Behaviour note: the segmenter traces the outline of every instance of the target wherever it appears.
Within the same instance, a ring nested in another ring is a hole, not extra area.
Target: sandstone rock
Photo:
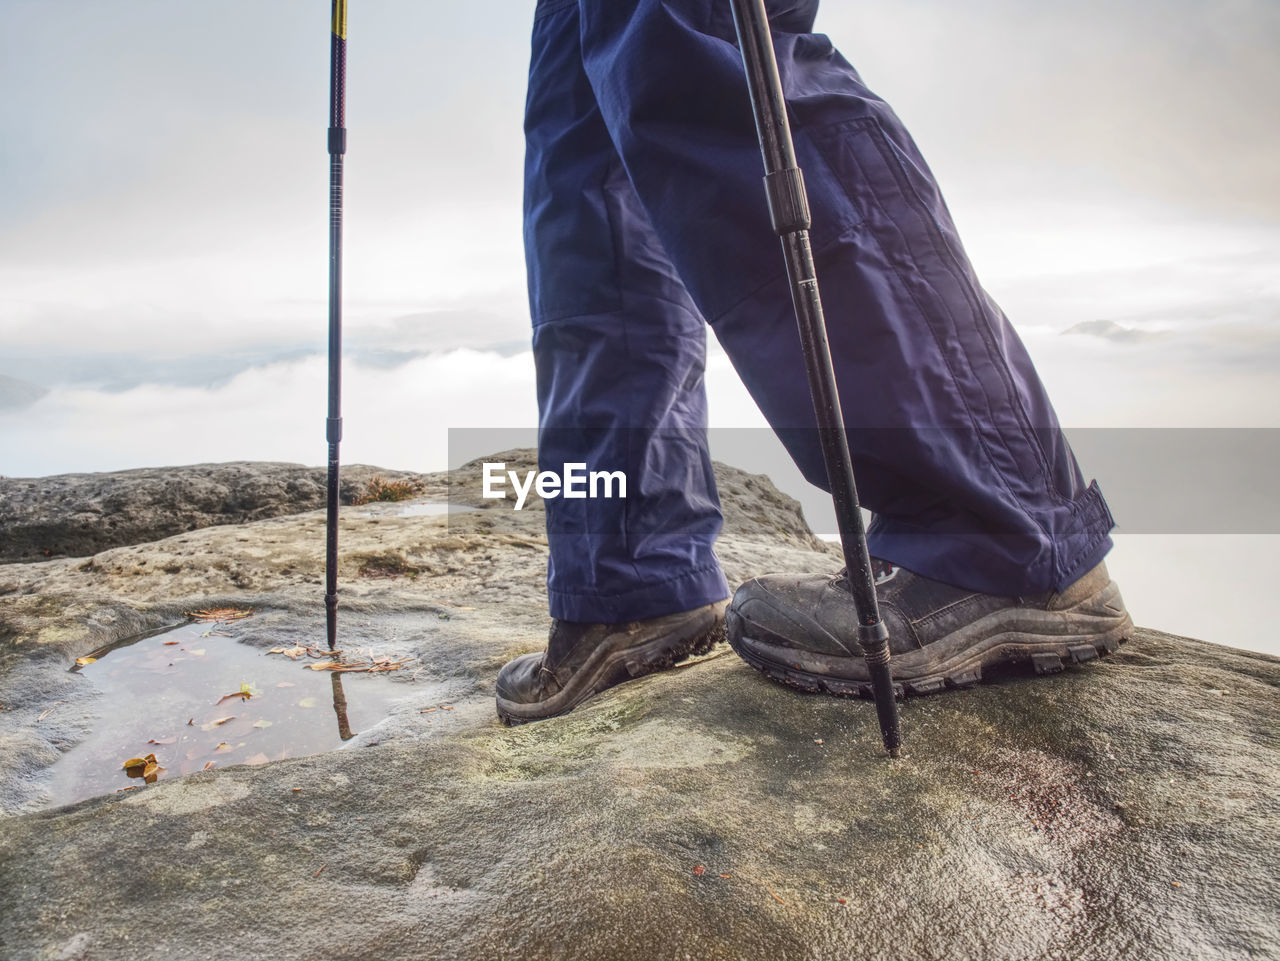
[[[68,556],[87,556],[112,547],[143,543],[217,524],[233,524],[313,510],[325,506],[326,470],[291,464],[242,462],[33,478],[0,478],[0,563]],[[391,480],[422,480],[422,475],[352,465],[342,470],[341,497],[349,504],[376,475]]]
[[[752,959],[1224,958],[1280,956],[1274,905],[1280,825],[1280,660],[1144,630],[1111,657],[1044,679],[1013,672],[991,684],[904,703],[905,759],[885,760],[869,703],[801,695],[769,683],[729,653],[620,687],[564,717],[512,730],[492,713],[493,675],[506,658],[545,643],[545,547],[539,511],[515,513],[492,503],[454,516],[406,516],[396,503],[343,508],[341,643],[417,653],[430,680],[448,685],[450,710],[423,714],[415,700],[336,753],[197,774],[55,810],[40,810],[48,766],[83,729],[93,696],[66,668],[75,657],[128,634],[182,621],[182,611],[225,602],[255,606],[260,613],[231,627],[227,642],[264,646],[322,638],[323,511],[213,527],[93,556],[0,567],[0,795],[0,957],[197,960],[226,954],[287,959]],[[838,567],[832,554],[812,550],[798,516],[765,481],[724,473],[727,527],[717,548],[733,581],[763,571]]]

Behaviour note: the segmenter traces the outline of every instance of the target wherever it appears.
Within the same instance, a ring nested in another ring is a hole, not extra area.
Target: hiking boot
[[[565,714],[590,697],[620,683],[665,669],[688,657],[708,652],[724,635],[725,600],[684,612],[639,621],[611,624],[553,621],[547,652],[524,654],[507,663],[498,674],[496,703],[498,716],[508,724],[518,724]]]
[[[1039,675],[1061,671],[1066,663],[1087,661],[1116,650],[1134,627],[1117,589],[1102,562],[1063,591],[1016,597],[1001,597],[956,588],[873,558],[880,612],[889,633],[894,684],[914,695],[977,684],[985,667],[1028,662]],[[868,672],[855,636],[858,620],[841,571],[838,575],[768,575],[748,581],[737,590],[726,616],[729,643],[747,663],[776,681],[805,691],[871,696]]]

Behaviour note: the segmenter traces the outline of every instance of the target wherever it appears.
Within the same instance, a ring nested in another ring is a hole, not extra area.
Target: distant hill
[[[11,376],[0,374],[0,411],[21,409],[33,404],[48,393],[48,389]]]

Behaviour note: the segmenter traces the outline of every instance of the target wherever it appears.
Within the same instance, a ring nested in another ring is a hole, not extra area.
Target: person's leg
[[[990,594],[1011,595],[1064,588],[1097,565],[1110,546],[1111,517],[1097,487],[1085,484],[1038,376],[1013,328],[977,282],[932,176],[903,125],[823,36],[810,33],[817,3],[773,3],[775,42],[813,212],[813,241],[841,397],[861,495],[875,515],[868,537],[873,554],[932,579]],[[727,0],[613,0],[581,3],[583,60],[606,127],[664,248],[758,404],[810,481],[827,486],[787,284],[762,197],[762,167]]]
[[[525,655],[507,665],[498,677],[498,711],[513,723],[561,714],[603,688],[668,664],[713,642],[730,591],[711,547],[722,523],[706,439],[705,325],[652,230],[618,158],[582,68],[576,4],[543,0],[536,14],[526,114],[525,239],[539,410],[539,469],[562,474],[566,464],[584,464],[587,471],[624,473],[624,496],[545,499],[549,547],[548,598],[554,624],[546,655]]]
[[[536,21],[526,117],[525,237],[540,420],[539,469],[561,471],[565,463],[585,462],[589,470],[625,472],[627,497],[546,500],[550,553],[549,598],[552,617],[577,622],[617,622],[670,614],[729,596],[712,547],[722,523],[706,441],[705,332],[703,321],[666,257],[623,171],[581,67],[576,9],[548,3]]]

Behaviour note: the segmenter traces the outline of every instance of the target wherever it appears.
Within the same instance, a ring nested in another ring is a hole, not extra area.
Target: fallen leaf
[[[261,719],[254,722],[253,727],[261,729],[266,728],[272,726],[273,722],[265,719]]]
[[[174,646],[179,644],[181,642],[175,641],[166,641],[162,643],[166,646]]]
[[[229,751],[233,750],[232,746],[226,742],[221,742],[214,748],[215,752],[222,752]]]
[[[146,783],[154,783],[157,778],[164,769],[154,762],[146,765],[142,772],[142,777]]]
[[[441,709],[446,711],[450,711],[454,710],[454,707],[449,705],[441,705]]]
[[[439,709],[434,707],[431,708],[423,709],[418,713],[430,713],[434,712]]]
[[[842,898],[837,898],[837,903],[843,905],[847,904],[847,900]]]
[[[318,700],[314,697],[305,697],[298,702],[298,706],[305,708],[313,708],[316,704]]]
[[[336,669],[343,666],[337,662],[330,661],[328,662],[321,662],[308,665],[309,669],[315,671],[332,669]]]
[[[175,737],[167,737],[169,738],[153,739],[149,739],[147,743],[159,745],[169,745],[175,743],[178,739]]]
[[[726,874],[720,874],[721,879],[731,879],[731,874],[724,873]]]
[[[697,865],[692,869],[695,876],[700,877],[704,875],[706,870],[705,866],[701,865]]]
[[[814,743],[818,745],[822,745],[824,744],[824,740],[822,739],[814,739]]]
[[[189,718],[188,723],[187,721],[187,726],[193,726],[194,722],[194,718]]]
[[[122,766],[129,777],[145,777],[150,770],[152,775],[146,783],[150,783],[155,779],[154,772],[163,769],[159,768],[155,754],[147,754],[147,756],[130,758]]]
[[[245,700],[249,699],[252,695],[243,691],[238,691],[224,695],[216,702],[215,706],[221,704],[229,699],[238,698]]]
[[[96,662],[98,658],[92,657],[81,657],[76,659],[75,663],[79,666],[86,666]]]
[[[208,770],[216,766],[216,761],[209,760],[205,764],[202,770]]]
[[[293,787],[291,792],[297,793],[301,792],[302,789],[299,787]]]
[[[307,653],[307,648],[300,646],[295,646],[291,648],[279,648],[268,651],[268,655],[278,653],[289,658],[294,660]]]
[[[187,652],[195,656],[203,656],[207,653],[205,649],[194,649]]]
[[[244,763],[250,765],[260,765],[268,763],[270,759],[265,753],[257,753],[245,759]]]

